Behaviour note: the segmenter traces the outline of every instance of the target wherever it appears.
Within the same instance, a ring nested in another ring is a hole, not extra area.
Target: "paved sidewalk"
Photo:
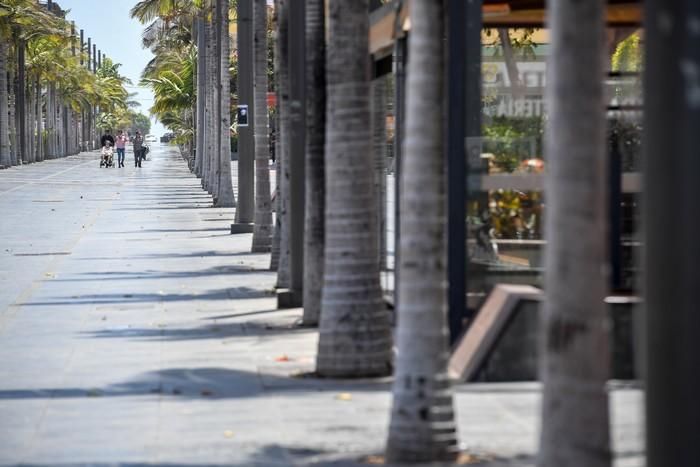
[[[356,459],[383,451],[390,404],[389,381],[321,381],[293,376],[313,367],[316,338],[314,330],[294,328],[301,310],[275,311],[274,274],[268,271],[269,255],[250,253],[251,234],[229,235],[234,210],[210,208],[211,200],[172,149],[155,147],[142,168],[100,169],[94,153],[0,171],[0,438],[0,465],[218,465],[235,466],[356,465]],[[531,465],[537,442],[539,387],[534,384],[483,384],[459,386],[457,397],[460,436],[467,448],[503,458],[487,465]],[[641,392],[620,388],[611,393],[618,467],[641,466]]]

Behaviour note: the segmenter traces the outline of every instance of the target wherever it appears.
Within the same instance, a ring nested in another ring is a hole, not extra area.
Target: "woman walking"
[[[117,135],[115,144],[118,157],[118,167],[124,167],[125,151],[126,144],[127,140],[127,136],[123,132],[122,130],[118,130],[118,134]]]

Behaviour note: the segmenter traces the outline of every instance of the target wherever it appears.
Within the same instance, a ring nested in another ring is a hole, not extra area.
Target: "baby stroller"
[[[102,149],[102,153],[100,163],[100,167],[106,167],[104,168],[114,167],[113,160],[113,151],[108,142],[107,145]]]

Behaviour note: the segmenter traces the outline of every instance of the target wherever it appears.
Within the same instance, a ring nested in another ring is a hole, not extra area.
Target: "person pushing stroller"
[[[114,167],[113,160],[113,156],[114,152],[110,141],[105,141],[101,151],[101,156],[100,167],[104,167],[106,168],[110,167]]]

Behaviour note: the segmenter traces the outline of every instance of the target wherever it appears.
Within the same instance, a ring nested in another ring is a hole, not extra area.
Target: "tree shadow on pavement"
[[[180,253],[155,253],[151,254],[111,257],[85,257],[73,258],[82,261],[122,260],[139,259],[171,259],[194,258],[221,257],[254,256],[266,255],[267,253],[235,252],[227,252],[209,250],[205,251]]]
[[[186,341],[212,339],[225,339],[233,337],[270,337],[281,334],[308,333],[317,332],[313,329],[295,326],[296,317],[293,317],[286,322],[246,321],[230,323],[208,323],[202,326],[173,328],[165,326],[161,327],[153,327],[106,329],[81,333],[82,337],[105,339],[124,339],[144,341]],[[276,310],[282,312],[286,310]]]
[[[360,380],[340,380],[293,377],[294,367],[286,364],[278,364],[286,369],[282,371],[248,371],[218,367],[172,368],[143,373],[130,380],[101,387],[65,387],[0,390],[0,400],[68,399],[148,396],[168,397],[184,399],[209,400],[247,398],[264,396],[279,392],[326,392],[335,393],[339,391],[370,392],[376,391],[389,392],[390,386],[388,379]]]
[[[169,302],[221,300],[260,298],[272,297],[274,292],[246,287],[235,287],[233,288],[217,289],[195,294],[161,293],[118,293],[78,295],[69,297],[60,297],[43,301],[22,302],[17,306],[30,307],[44,307],[68,305],[72,306],[81,305],[103,305],[107,304],[124,305],[144,303],[152,303]]]
[[[52,278],[50,282],[72,282],[130,280],[159,279],[182,278],[189,278],[211,276],[232,275],[269,273],[271,276],[275,274],[268,269],[258,268],[257,269],[247,265],[222,265],[198,270],[191,270],[161,271],[148,269],[141,271],[104,271],[81,273],[77,274],[75,278]]]

